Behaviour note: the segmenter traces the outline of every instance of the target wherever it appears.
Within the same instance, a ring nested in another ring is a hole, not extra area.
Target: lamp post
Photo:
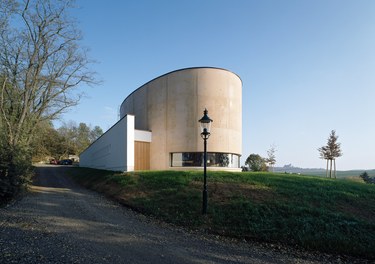
[[[203,196],[203,200],[202,213],[203,215],[207,213],[208,198],[207,183],[206,166],[207,168],[207,139],[209,138],[210,134],[211,123],[214,121],[207,116],[208,112],[205,108],[203,117],[199,120],[200,125],[201,129],[201,137],[203,138],[204,142],[204,175]]]

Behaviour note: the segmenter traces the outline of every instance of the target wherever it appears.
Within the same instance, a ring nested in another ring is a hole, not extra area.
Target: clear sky
[[[87,95],[78,106],[62,116],[62,120],[80,122],[99,126],[106,130],[118,120],[118,108],[129,93],[154,78],[174,70],[190,67],[207,66],[225,68],[238,74],[243,82],[243,149],[242,164],[251,152],[264,156],[273,143],[276,147],[277,167],[290,163],[299,167],[325,167],[325,162],[319,159],[317,148],[325,144],[331,130],[335,129],[339,137],[344,155],[336,161],[339,170],[375,168],[375,0],[256,0],[147,0],[121,1],[77,0],[79,8],[72,14],[77,18],[84,37],[82,44],[90,49],[89,56],[99,62],[92,66],[103,83],[94,87],[82,87]]]

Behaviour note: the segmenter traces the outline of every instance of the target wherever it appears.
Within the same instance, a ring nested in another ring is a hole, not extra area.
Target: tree
[[[93,142],[100,136],[103,134],[103,130],[99,126],[95,126],[93,129],[85,123],[81,122],[78,126],[75,122],[72,121],[65,123],[57,130],[59,134],[63,139],[65,151],[64,156],[68,156],[70,154],[74,154],[78,155],[83,151]]]
[[[255,171],[267,171],[267,168],[265,159],[260,156],[261,155],[255,154],[250,154],[248,158],[246,159],[245,164],[249,166],[250,170]]]
[[[96,140],[103,134],[103,130],[98,126],[95,126],[90,132],[89,141],[90,139],[90,144],[94,142]]]
[[[370,178],[367,172],[366,171],[360,174],[360,178],[362,178],[364,182],[367,182],[365,183],[369,182]]]
[[[46,158],[54,158],[58,160],[68,158],[70,154],[78,155],[92,143],[94,138],[93,135],[98,136],[102,134],[102,130],[99,126],[95,126],[93,129],[84,123],[81,123],[77,126],[76,122],[70,121],[65,123],[58,129],[54,129],[52,122],[43,122],[38,125],[38,133],[34,138],[31,145],[32,151],[32,158],[34,162],[46,160]]]
[[[6,164],[5,169],[8,179],[23,172],[19,170],[26,163],[31,163],[31,151],[30,146],[38,128],[41,122],[51,120],[56,118],[70,107],[77,105],[81,96],[72,92],[82,83],[90,84],[94,83],[94,74],[87,68],[91,63],[86,55],[86,50],[78,46],[81,38],[80,32],[75,28],[75,22],[68,17],[68,11],[72,6],[73,1],[69,0],[9,0],[0,2],[0,106],[1,150],[5,152],[1,157],[1,163]]]
[[[38,130],[38,134],[34,138],[31,145],[33,152],[32,158],[33,162],[37,162],[46,160],[46,158],[54,158],[58,160],[62,159],[63,157],[67,157],[69,153],[74,153],[73,145],[61,134],[53,126],[52,122],[43,122],[39,124]]]
[[[61,138],[62,143],[63,141],[62,147],[63,151],[58,159],[61,159],[62,157],[66,157],[70,154],[74,154],[78,153],[77,144],[76,145],[78,131],[77,133],[77,125],[74,121],[70,121],[68,122],[64,122],[62,126],[56,130]]]
[[[370,177],[366,171],[364,172],[361,174],[360,173],[360,178],[362,178],[365,183],[370,184],[375,184],[375,177]]]
[[[86,149],[90,144],[90,135],[91,129],[84,123],[79,123],[79,125],[77,129],[77,135],[76,139],[77,153],[80,153]]]
[[[77,105],[81,95],[73,95],[72,91],[83,83],[94,83],[93,75],[87,68],[90,62],[87,58],[85,50],[79,47],[78,42],[81,38],[80,33],[75,27],[75,23],[67,17],[67,10],[72,7],[72,1],[32,0],[12,1],[17,4],[3,28],[0,35],[0,47],[2,51],[0,59],[0,71],[4,78],[1,93],[1,113],[7,131],[9,144],[13,146],[18,144],[22,140],[29,144],[39,122],[56,118],[68,108]]]
[[[332,130],[327,141],[327,145],[323,146],[319,148],[318,149],[320,156],[321,159],[323,159],[327,160],[326,171],[326,177],[328,177],[332,178],[332,163],[334,166],[334,178],[336,178],[336,164],[335,159],[343,155],[342,154],[341,147],[341,143],[337,142],[338,137],[336,134],[335,130]],[[329,171],[328,168],[329,164],[330,166]]]
[[[33,162],[37,162],[43,160],[47,157],[53,156],[51,154],[53,148],[56,143],[60,143],[61,141],[58,137],[57,131],[53,128],[52,122],[42,122],[38,124],[38,132],[34,137],[31,144],[32,154],[32,158]]]
[[[276,149],[275,145],[271,145],[270,149],[267,151],[268,159],[267,157],[266,161],[269,165],[270,169],[271,167],[271,169],[273,173],[273,168],[276,163],[276,157],[275,155]]]

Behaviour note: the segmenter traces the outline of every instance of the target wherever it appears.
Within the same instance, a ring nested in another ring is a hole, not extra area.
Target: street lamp
[[[203,202],[202,213],[203,215],[207,213],[208,196],[207,185],[207,177],[206,173],[207,161],[207,139],[209,138],[210,134],[211,123],[214,121],[207,116],[208,112],[206,108],[204,111],[204,116],[199,120],[201,129],[201,137],[203,138],[204,142],[204,175],[203,196]]]

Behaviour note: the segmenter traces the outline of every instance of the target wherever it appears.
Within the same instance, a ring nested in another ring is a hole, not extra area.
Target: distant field
[[[83,185],[108,195],[128,206],[146,214],[150,214],[167,222],[206,232],[244,239],[294,245],[312,250],[318,250],[324,252],[346,254],[368,258],[375,258],[375,186],[348,180],[336,180],[303,175],[293,175],[281,173],[252,173],[209,172],[208,182],[209,194],[209,208],[207,217],[201,216],[202,192],[202,172],[182,171],[156,171],[121,173],[81,168],[71,168],[71,174],[74,179]]]
[[[369,176],[374,177],[375,175],[375,170],[350,170],[348,171],[337,171],[337,176],[338,178],[351,177],[357,177],[361,174],[366,171],[369,175]],[[321,176],[325,177],[326,176],[326,172],[324,170],[323,172],[319,171],[321,172],[316,172],[306,173],[306,175],[312,175]]]
[[[304,175],[308,175],[326,177],[326,171],[321,169],[308,169],[292,167],[291,169],[284,169],[281,167],[277,167],[275,171],[281,173],[285,172],[290,173],[299,173]],[[375,177],[375,169],[371,170],[355,170],[341,171],[337,171],[337,177],[340,178],[344,178],[351,177],[349,178],[357,177],[361,174],[366,171],[369,175],[371,177]]]

